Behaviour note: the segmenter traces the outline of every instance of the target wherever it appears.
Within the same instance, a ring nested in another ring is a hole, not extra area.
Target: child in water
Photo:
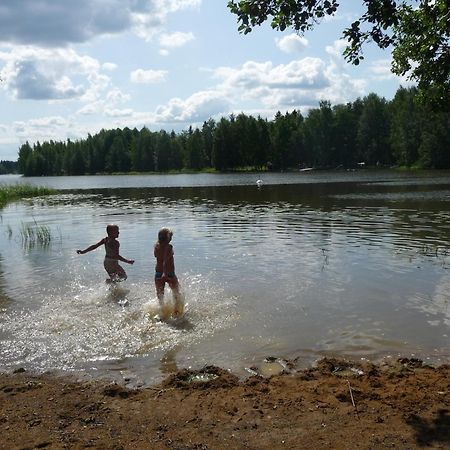
[[[107,283],[123,281],[127,279],[127,275],[124,269],[119,265],[118,260],[129,264],[133,264],[135,260],[129,260],[121,256],[119,252],[120,243],[117,239],[119,235],[119,227],[116,225],[109,225],[106,227],[107,237],[104,238],[97,243],[90,246],[84,250],[77,250],[77,254],[84,254],[93,250],[104,244],[105,248],[105,252],[104,267],[110,277],[106,281]]]
[[[161,307],[162,316],[168,315],[167,305],[164,305],[164,295],[165,283],[167,282],[172,291],[174,299],[174,306],[173,315],[176,317],[183,315],[184,306],[179,284],[178,280],[175,274],[174,254],[173,247],[170,243],[172,239],[173,233],[169,228],[161,228],[158,233],[158,239],[154,246],[154,255],[156,259],[155,276],[155,284],[157,296]]]

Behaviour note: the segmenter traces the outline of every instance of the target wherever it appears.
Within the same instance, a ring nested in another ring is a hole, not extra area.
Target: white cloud
[[[12,123],[11,130],[20,141],[24,143],[27,139],[30,142],[54,140],[60,140],[62,137],[67,135],[67,130],[74,126],[70,119],[59,116],[51,116],[49,117],[43,117],[26,121],[16,121]]]
[[[100,115],[104,114],[108,116],[130,115],[130,110],[120,110],[116,108],[117,105],[124,103],[130,100],[130,96],[124,93],[116,87],[113,87],[102,99],[98,96],[89,103],[84,106],[77,111],[77,114],[83,116],[98,114]],[[118,113],[118,111],[127,111],[122,113]],[[111,111],[115,111],[115,113],[111,115]]]
[[[251,90],[264,87],[270,90],[279,89],[291,89],[295,88],[312,89],[321,89],[328,85],[329,81],[325,75],[325,71],[326,65],[321,59],[308,57],[301,60],[294,60],[287,64],[281,64],[275,67],[272,62],[268,62],[260,63],[252,61],[248,61],[238,68],[221,67],[215,71],[215,76],[223,80],[222,87],[228,91],[238,88],[248,91],[246,95],[251,95]]]
[[[162,26],[167,22],[167,15],[181,11],[181,10],[197,8],[201,5],[202,0],[154,0],[147,2],[148,6],[144,10],[132,11],[131,15],[132,23],[132,30],[140,37],[148,41],[152,40],[157,34],[160,34]]]
[[[394,74],[391,70],[392,59],[380,59],[372,62],[369,66],[369,71],[371,74],[371,79],[376,81],[393,80],[398,80],[402,86],[413,86],[417,84],[408,78],[407,73],[403,76],[399,76]]]
[[[107,116],[114,117],[129,117],[133,115],[133,111],[131,108],[127,108],[125,109],[105,109],[105,113]]]
[[[276,45],[284,52],[289,53],[299,53],[303,51],[307,48],[309,43],[307,39],[294,33],[290,34],[281,38],[275,38]]]
[[[321,100],[329,100],[333,103],[347,102],[365,93],[366,83],[362,80],[352,78],[339,67],[331,61],[327,63],[319,58],[308,57],[298,60],[294,60],[287,64],[274,65],[270,62],[261,63],[249,61],[237,68],[225,67],[219,67],[212,75],[222,81],[216,88],[224,91],[229,99],[237,103],[242,100],[247,100],[262,106],[264,110],[279,110],[296,109],[305,110],[316,105]]]
[[[121,90],[117,88],[113,88],[108,92],[106,96],[106,100],[111,104],[114,104],[123,103],[131,99],[129,94],[124,94]]]
[[[325,50],[329,55],[335,59],[339,59],[343,60],[344,59],[343,55],[343,51],[344,51],[348,44],[347,41],[343,40],[344,39],[340,39],[334,41],[333,45],[329,46],[326,46]]]
[[[76,113],[83,116],[98,114],[103,110],[103,103],[101,102],[94,102],[86,105],[79,109]]]
[[[175,32],[169,34],[165,33],[161,34],[159,38],[159,43],[163,48],[168,49],[178,48],[184,46],[189,42],[195,39],[195,38],[192,32],[185,33],[181,32]]]
[[[102,64],[102,68],[105,70],[110,71],[112,71],[118,68],[117,64],[109,62],[106,62]]]
[[[166,76],[168,72],[164,70],[150,70],[138,69],[130,73],[130,80],[135,83],[151,84],[164,82],[166,80]]]
[[[28,46],[11,46],[8,51],[0,52],[0,63],[3,62],[2,75],[4,82],[4,87],[15,99],[55,100],[89,98],[95,96],[94,92],[103,89],[109,82],[109,78],[99,73],[101,67],[98,61],[88,56],[79,55],[73,49],[45,49]]]
[[[158,122],[192,122],[201,121],[220,113],[226,114],[229,109],[230,105],[229,101],[224,93],[219,91],[212,90],[210,91],[201,91],[196,93],[184,100],[177,98],[171,99],[166,105],[160,106],[156,109],[155,120]]]
[[[371,64],[369,69],[372,74],[373,78],[381,80],[394,78],[395,76],[391,71],[391,59],[383,59],[375,61]]]
[[[273,68],[267,76],[267,84],[272,87],[287,88],[305,88],[320,89],[329,85],[329,81],[325,75],[325,64],[320,58],[314,58],[308,57],[301,60],[296,60],[284,65],[280,65]]]
[[[164,8],[171,13],[175,12],[189,8],[196,8],[200,6],[203,0],[158,0],[154,2],[158,6],[159,10]]]

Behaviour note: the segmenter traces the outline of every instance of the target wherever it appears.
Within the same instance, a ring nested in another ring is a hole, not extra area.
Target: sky
[[[341,54],[346,45],[342,38],[342,30],[361,15],[362,2],[345,2],[334,17],[322,21],[313,31],[301,36],[290,30],[279,32],[265,24],[246,35],[239,34],[236,16],[229,11],[225,0],[25,0],[0,0],[0,160],[17,160],[19,147],[27,141],[31,144],[52,140],[59,141],[83,139],[104,129],[131,128],[180,132],[190,126],[200,127],[204,121],[241,113],[272,119],[277,111],[284,113],[296,109],[306,115],[309,109],[318,107],[320,100],[328,100],[334,105],[353,101],[374,92],[390,101],[400,85],[406,86],[408,82],[390,73],[391,53],[373,45],[365,48],[363,63],[356,67],[346,63]]]

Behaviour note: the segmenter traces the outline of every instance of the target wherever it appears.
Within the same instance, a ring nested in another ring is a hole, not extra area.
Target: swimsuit
[[[163,274],[163,272],[160,272],[156,271],[155,274],[155,279],[159,279],[162,278]],[[169,272],[166,274],[168,278],[175,278],[175,273],[173,272]]]

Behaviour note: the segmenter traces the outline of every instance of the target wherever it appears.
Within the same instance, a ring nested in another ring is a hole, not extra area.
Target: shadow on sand
[[[449,410],[443,409],[439,409],[436,416],[433,420],[428,421],[414,414],[409,417],[406,422],[416,431],[416,440],[419,446],[430,446],[434,443],[450,443],[450,417]]]

